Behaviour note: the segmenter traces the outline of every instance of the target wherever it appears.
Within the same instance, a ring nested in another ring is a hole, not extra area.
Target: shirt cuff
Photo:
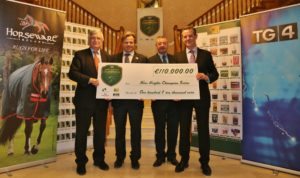
[[[208,77],[208,80],[205,81],[209,84],[210,84],[210,79]]]

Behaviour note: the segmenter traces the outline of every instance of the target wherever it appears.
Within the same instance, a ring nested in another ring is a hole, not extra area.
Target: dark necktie
[[[128,53],[123,54],[125,55],[125,63],[130,63],[129,59],[129,55],[131,54]]]
[[[191,53],[189,60],[189,63],[195,63],[195,57],[194,52],[195,51],[191,50],[188,52]]]
[[[162,57],[163,63],[167,63],[166,55],[162,55]]]
[[[94,61],[97,72],[98,70],[99,61],[100,61],[98,57],[98,51],[93,51],[94,55]]]

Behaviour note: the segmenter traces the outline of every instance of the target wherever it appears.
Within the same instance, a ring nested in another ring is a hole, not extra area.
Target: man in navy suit
[[[117,158],[114,164],[114,168],[119,168],[123,165],[126,154],[126,142],[125,144],[127,114],[129,115],[129,119],[131,130],[131,147],[132,149],[130,153],[131,165],[132,169],[139,169],[140,165],[139,160],[141,156],[141,125],[143,113],[144,104],[143,100],[129,99],[113,99],[112,102],[115,127],[116,134],[115,143],[116,154]],[[131,32],[126,32],[122,38],[122,45],[123,51],[120,53],[112,57],[112,62],[121,63],[147,63],[147,58],[139,53],[135,52],[136,38],[135,34]]]
[[[75,149],[77,168],[77,172],[79,175],[83,175],[87,172],[85,166],[88,161],[88,157],[86,156],[87,138],[91,121],[93,124],[93,140],[94,150],[93,155],[94,165],[103,170],[108,170],[109,166],[104,162],[105,149],[106,127],[108,101],[103,99],[96,99],[96,88],[99,84],[97,77],[97,66],[104,62],[109,62],[109,55],[101,49],[104,38],[102,32],[100,31],[90,31],[89,33],[88,42],[90,47],[76,52],[72,61],[69,72],[69,78],[77,83],[77,87],[75,92],[75,96],[73,100],[75,107],[76,126]]]
[[[176,61],[179,63],[196,63],[198,67],[198,72],[196,75],[197,80],[199,80],[200,98],[193,100],[180,100],[180,135],[179,152],[181,156],[181,161],[176,167],[175,172],[181,172],[185,170],[188,166],[190,147],[190,139],[191,126],[192,112],[195,108],[197,125],[199,149],[200,156],[199,160],[203,174],[210,176],[212,171],[209,165],[210,148],[209,125],[210,94],[208,84],[213,82],[217,80],[219,75],[217,70],[212,59],[212,56],[210,52],[197,48],[196,42],[197,36],[196,30],[192,27],[187,27],[182,30],[182,38],[185,45],[185,50],[175,55]]]
[[[178,124],[179,120],[178,115],[179,115],[178,110],[178,101],[170,100],[152,100],[151,104],[152,112],[154,117],[155,129],[155,135],[156,155],[156,159],[153,165],[155,167],[159,167],[164,163],[166,158],[171,164],[176,165],[179,163],[176,159],[176,150],[175,152],[177,142],[178,130]],[[157,36],[156,42],[157,54],[149,58],[149,63],[159,63],[163,64],[166,63],[174,63],[176,62],[173,56],[167,53],[168,47],[168,42],[167,38],[162,36]],[[166,125],[167,127],[167,151],[165,151],[166,140],[165,135]]]

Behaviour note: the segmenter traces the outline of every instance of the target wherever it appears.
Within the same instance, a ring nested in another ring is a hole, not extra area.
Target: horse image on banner
[[[45,35],[47,29],[47,31],[49,31],[49,27],[44,23],[40,21],[35,20],[33,17],[27,14],[24,18],[18,18],[20,21],[19,25],[22,27],[22,31],[23,30],[29,27],[35,28],[37,29],[37,33],[40,33],[42,30]]]
[[[0,119],[2,119],[0,131],[0,145],[4,145],[8,143],[8,155],[13,155],[13,139],[18,129],[24,120],[25,122],[25,139],[24,154],[37,154],[43,133],[46,127],[46,120],[49,116],[50,110],[51,83],[52,77],[52,69],[53,59],[51,58],[47,60],[43,57],[32,64],[26,65],[14,71],[9,77],[8,83],[4,89],[2,97],[2,111]],[[33,128],[33,123],[40,121],[40,126],[36,144],[30,147],[30,139]]]

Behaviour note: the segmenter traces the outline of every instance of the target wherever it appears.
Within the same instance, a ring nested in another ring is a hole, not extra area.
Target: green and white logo
[[[122,68],[120,66],[114,65],[108,65],[104,66],[101,70],[101,75],[102,81],[106,84],[110,86],[112,86],[116,84],[121,80],[122,76]]]
[[[154,35],[155,34],[159,31],[160,25],[160,19],[158,17],[154,16],[144,16],[144,17],[140,19],[140,29],[145,35],[150,36]]]

